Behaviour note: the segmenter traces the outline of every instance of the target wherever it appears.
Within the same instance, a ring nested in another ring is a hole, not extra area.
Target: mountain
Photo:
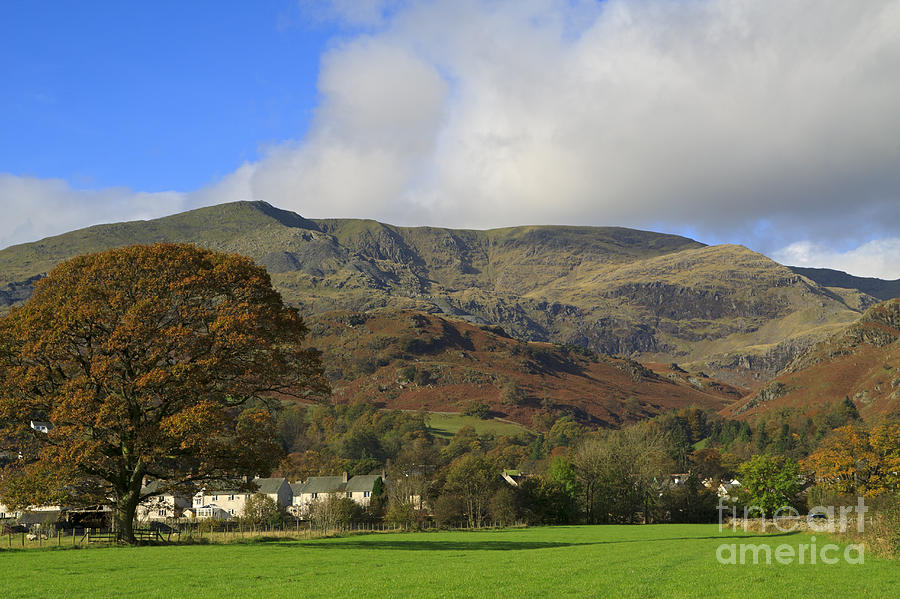
[[[829,287],[852,290],[857,290],[881,300],[888,300],[893,298],[900,297],[900,279],[894,280],[888,280],[866,277],[857,277],[841,271],[831,269],[798,267],[790,266],[791,271],[806,277],[824,287]]]
[[[829,404],[846,397],[853,401],[862,418],[876,418],[883,415],[900,413],[900,298],[881,303],[868,309],[858,321],[825,340],[816,344],[800,355],[777,377],[760,390],[722,412],[727,416],[747,418],[769,411],[784,408],[795,408],[808,413],[827,408]]]
[[[790,362],[797,353],[857,319],[877,299],[853,289],[828,288],[742,246],[708,246],[680,236],[612,227],[532,226],[477,231],[424,227],[398,227],[369,220],[336,219],[310,220],[262,202],[237,202],[192,211],[156,220],[96,226],[0,251],[0,300],[9,305],[21,300],[30,280],[76,254],[134,243],[177,241],[248,255],[267,267],[283,297],[309,316],[336,310],[367,311],[382,308],[442,314],[474,323],[500,325],[512,336],[526,340],[576,345],[601,353],[682,366],[749,387],[758,386]]]
[[[589,426],[615,427],[676,408],[695,406],[717,410],[730,406],[742,396],[741,391],[699,374],[657,365],[653,369],[630,360],[599,355],[581,348],[515,340],[499,328],[418,312],[381,309],[365,313],[340,311],[314,315],[308,319],[312,337],[321,352],[327,375],[332,382],[335,402],[365,402],[392,409],[425,409],[435,412],[462,412],[474,402],[488,405],[491,414],[529,426],[542,417],[558,418],[562,414]]]

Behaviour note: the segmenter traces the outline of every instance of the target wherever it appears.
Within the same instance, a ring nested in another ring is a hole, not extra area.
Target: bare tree
[[[329,493],[323,498],[318,498],[309,503],[308,507],[310,520],[315,527],[321,530],[325,534],[331,529],[339,529],[349,524],[353,517],[355,505],[352,500],[337,493]]]
[[[638,514],[647,522],[652,504],[658,494],[659,482],[667,476],[672,466],[668,455],[666,438],[657,428],[649,424],[640,424],[618,431],[594,434],[585,438],[573,454],[572,459],[588,523],[615,521],[633,522]]]

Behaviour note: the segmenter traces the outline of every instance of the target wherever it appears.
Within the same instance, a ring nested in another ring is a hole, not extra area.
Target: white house
[[[54,427],[51,423],[47,422],[34,421],[30,421],[30,427],[34,430],[46,434],[48,434]]]
[[[718,486],[717,493],[718,497],[725,499],[734,499],[733,492],[742,485],[738,480],[734,479],[728,482],[723,482]]]
[[[514,487],[518,487],[520,484],[528,476],[517,470],[507,469],[502,471],[501,475],[504,481],[508,484]]]
[[[291,511],[294,515],[305,516],[308,512],[309,506],[313,501],[324,498],[330,494],[345,494],[348,481],[348,475],[345,471],[342,476],[329,476],[309,477],[306,482],[292,484],[293,497]]]
[[[139,521],[165,521],[166,519],[183,517],[184,510],[191,507],[191,501],[188,497],[172,492],[163,492],[162,494],[150,496],[137,506],[136,516]],[[141,488],[141,495],[158,492],[162,483],[158,480],[152,480]]]
[[[377,481],[382,478],[380,475],[358,475],[351,478],[347,483],[345,488],[346,496],[351,499],[356,503],[364,507],[368,507],[371,502],[371,498],[374,487]]]
[[[333,494],[349,498],[361,506],[368,508],[377,480],[382,479],[382,475],[358,475],[350,478],[345,471],[341,476],[331,476],[309,477],[306,482],[292,484],[293,498],[291,513],[297,516],[306,516],[311,503]]]
[[[283,478],[257,478],[252,481],[258,490],[223,489],[217,490],[203,488],[193,496],[191,508],[197,519],[211,518],[226,519],[242,516],[247,501],[251,495],[258,493],[268,496],[281,506],[286,508],[292,505],[292,494],[291,485]]]
[[[22,516],[22,511],[12,510],[6,506],[2,503],[0,503],[0,520],[7,519],[16,519]]]

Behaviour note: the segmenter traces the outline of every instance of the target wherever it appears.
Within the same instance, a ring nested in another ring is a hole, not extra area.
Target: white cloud
[[[823,244],[806,241],[796,242],[774,253],[774,259],[786,265],[810,267],[830,268],[863,277],[873,277],[891,280],[900,278],[900,237],[872,240],[848,251],[837,251]]]
[[[4,211],[0,223],[0,248],[19,243],[38,239],[98,223],[155,218],[183,210],[192,205],[185,194],[173,192],[151,193],[134,192],[124,188],[110,188],[99,190],[76,190],[63,180],[22,177],[0,173],[0,205]]]
[[[299,144],[287,144],[273,148],[262,162],[245,165],[214,188],[211,196],[221,201],[249,198],[264,199],[307,215],[379,218],[383,220],[403,220],[407,207],[401,199],[432,165],[437,137],[442,127],[448,86],[435,67],[420,58],[406,46],[385,39],[364,37],[337,47],[323,58],[319,89],[324,99],[308,138]]]
[[[900,228],[900,115],[895,108],[900,102],[900,3],[891,0],[856,3],[803,0],[609,1],[602,3],[532,0],[521,2],[459,0],[416,3],[398,12],[385,27],[332,50],[324,59],[319,87],[325,97],[312,135],[299,144],[279,148],[257,165],[245,193],[315,216],[361,216],[405,222],[478,227],[551,222],[687,227],[710,236],[752,238],[763,222],[770,233],[756,242],[771,251],[799,237],[823,239],[888,234]]]
[[[364,217],[402,224],[484,227],[531,223],[612,224],[669,230],[692,230],[702,239],[737,240],[769,253],[799,239],[827,247],[854,240],[894,238],[900,230],[900,36],[900,0],[784,0],[606,0],[441,0],[403,3],[372,0],[364,2],[312,2],[328,18],[342,18],[349,27],[368,27],[332,47],[323,57],[318,85],[322,100],[306,138],[272,148],[267,155],[206,188],[183,196],[149,197],[157,206],[194,205],[259,198],[310,217]],[[47,200],[48,205],[104,205],[103,221],[144,205],[134,194],[122,193],[124,209],[113,210],[115,191],[77,192],[61,188],[61,200]],[[22,226],[30,211],[16,215],[19,239],[50,224]],[[48,217],[57,229],[69,213],[47,208]],[[70,230],[85,221],[79,210],[71,210]],[[2,225],[0,239],[12,238],[8,225]]]

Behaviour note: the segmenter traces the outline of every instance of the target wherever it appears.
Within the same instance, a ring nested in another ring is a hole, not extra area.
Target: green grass
[[[447,438],[452,437],[460,429],[465,426],[472,426],[478,434],[493,433],[498,436],[515,436],[528,430],[519,424],[492,419],[483,420],[476,417],[453,413],[440,413],[430,412],[429,417],[429,425],[434,435]]]
[[[900,564],[867,556],[864,564],[723,565],[716,562],[716,551],[719,544],[740,541],[773,545],[809,543],[811,538],[803,533],[764,537],[718,531],[717,525],[653,525],[641,526],[553,527],[503,531],[377,534],[318,540],[199,546],[170,546],[49,551],[0,551],[0,566],[3,570],[2,596],[9,599],[16,597],[222,597],[243,596],[276,597],[578,597],[887,597],[900,585]]]

